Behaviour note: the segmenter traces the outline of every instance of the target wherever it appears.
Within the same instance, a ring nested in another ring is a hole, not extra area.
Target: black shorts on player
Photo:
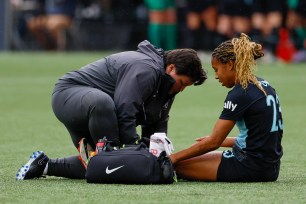
[[[266,182],[273,181],[277,180],[277,179],[279,175],[280,165],[280,161],[263,170],[256,170],[245,167],[242,163],[238,161],[237,157],[234,155],[232,151],[228,150],[227,150],[223,152],[220,165],[219,166],[217,174],[217,181],[226,182]]]
[[[246,1],[242,0],[219,0],[218,3],[218,8],[219,14],[222,14],[230,16],[242,16],[249,17],[250,15],[251,8],[251,4],[247,4]]]
[[[210,7],[215,5],[216,4],[214,0],[200,0],[202,1],[196,0],[188,0],[187,9],[189,12],[193,12],[200,13]]]
[[[281,13],[285,10],[286,6],[286,1],[284,0],[268,0],[270,1],[264,0],[253,0],[252,9],[253,14],[254,12],[266,14],[272,12],[281,12]]]

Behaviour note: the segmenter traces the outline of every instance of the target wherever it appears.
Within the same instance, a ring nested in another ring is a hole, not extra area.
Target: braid
[[[228,41],[226,41],[221,44],[213,51],[212,56],[213,57],[217,59],[222,63],[226,63],[231,60],[235,61],[236,59],[236,55],[235,57],[233,45],[229,39]]]
[[[254,73],[256,66],[256,62],[255,60],[263,56],[264,54],[262,50],[262,46],[254,42],[251,42],[249,37],[246,34],[242,33],[239,38],[234,38],[230,40],[224,42],[220,45],[213,51],[212,56],[217,59],[222,63],[226,63],[233,59],[236,72],[236,82],[240,81],[239,82],[244,89],[248,88],[247,87],[249,82],[254,83],[266,96],[266,93],[257,79]]]

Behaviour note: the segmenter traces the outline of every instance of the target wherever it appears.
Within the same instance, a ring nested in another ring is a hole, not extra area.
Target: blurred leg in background
[[[240,33],[244,33],[248,34],[251,30],[250,12],[252,4],[251,3],[253,2],[246,0],[219,0],[218,7],[218,24],[217,28],[218,36],[218,44],[219,44],[224,41],[236,36],[236,34]]]
[[[253,31],[251,35],[252,39],[263,44],[266,50],[274,54],[275,52],[276,46],[278,42],[279,30],[282,26],[283,16],[286,11],[286,0],[253,0],[252,13],[252,21]]]
[[[47,0],[44,5],[44,15],[35,16],[28,21],[28,27],[30,31],[36,39],[43,49],[50,50],[64,50],[66,47],[66,32],[70,27],[72,23],[76,8],[77,4],[77,0]]]
[[[72,18],[69,16],[58,14],[56,15],[52,15],[48,16],[46,24],[46,27],[51,36],[52,39],[54,39],[56,48],[58,50],[65,50],[66,46],[66,41],[67,43],[66,36],[66,31],[71,27],[72,23]]]
[[[191,47],[198,50],[201,49],[208,50],[212,50],[218,45],[214,43],[214,38],[216,34],[217,20],[217,12],[216,1],[212,0],[204,0],[200,1],[196,0],[188,0],[187,3],[187,26],[191,34],[192,41],[191,42]]]
[[[288,0],[288,4],[289,8],[286,20],[286,27],[288,28],[291,38],[292,42],[293,40],[294,45],[298,51],[295,55],[293,59],[294,62],[305,62],[306,60],[306,0]]]
[[[42,49],[49,50],[54,49],[54,43],[51,42],[46,29],[45,26],[47,22],[47,16],[43,15],[38,15],[40,16],[35,16],[29,19],[28,23],[27,24],[29,30],[33,36],[37,41],[39,45],[40,45]]]
[[[177,48],[177,20],[175,2],[174,0],[145,0],[145,3],[149,11],[148,37],[151,43],[158,47],[160,47],[166,50],[171,50]]]

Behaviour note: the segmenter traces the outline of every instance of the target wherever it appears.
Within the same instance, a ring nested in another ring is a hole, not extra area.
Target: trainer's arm
[[[171,160],[174,166],[177,162],[197,156],[201,155],[214,150],[220,147],[223,142],[234,126],[235,125],[235,121],[228,120],[218,119],[211,134],[203,139],[197,143],[194,144],[188,148],[180,151],[169,156]]]
[[[118,121],[120,142],[123,144],[133,144],[139,139],[136,128],[137,115],[143,108],[144,101],[151,95],[156,88],[159,76],[159,72],[151,66],[146,64],[142,62],[133,63],[135,64],[130,64],[129,68],[123,69],[119,72],[117,81],[116,88],[114,95],[114,100],[116,107],[117,117]]]

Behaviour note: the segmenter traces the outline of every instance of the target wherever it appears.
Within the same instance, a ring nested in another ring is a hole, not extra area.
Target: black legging
[[[106,137],[107,139],[115,142],[119,142],[119,132],[117,119],[115,105],[113,99],[107,94],[95,88],[80,86],[73,86],[75,87],[68,88],[62,91],[54,93],[52,99],[52,108],[57,118],[65,125],[71,136],[73,143],[77,148],[80,138],[86,138],[91,145],[94,146],[100,138]]]
[[[114,102],[110,96],[103,92],[97,89],[83,86],[74,86],[61,91],[55,92],[52,97],[52,107],[56,116],[66,127],[76,148],[78,147],[78,143],[82,137],[86,139],[94,149],[97,141],[105,136],[109,140],[115,142],[119,142],[119,131]],[[48,163],[48,175],[55,176],[78,179],[82,179],[85,178],[85,169],[76,155],[64,158],[50,159]]]
[[[82,164],[78,158],[78,156],[70,156],[70,157],[51,159],[50,159],[48,163],[48,170],[47,175],[51,176],[62,177],[73,179],[84,179],[86,171],[84,166]]]

